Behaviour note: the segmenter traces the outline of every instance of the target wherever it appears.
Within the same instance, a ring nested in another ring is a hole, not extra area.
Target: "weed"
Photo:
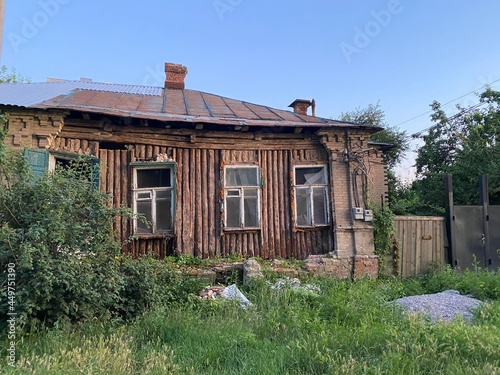
[[[288,374],[433,374],[498,374],[500,370],[500,302],[497,292],[484,292],[489,288],[495,289],[499,277],[498,273],[487,271],[460,272],[446,268],[423,277],[410,280],[389,279],[379,280],[362,279],[353,281],[312,278],[307,281],[319,286],[318,293],[305,293],[290,288],[272,289],[265,280],[256,280],[241,288],[253,305],[244,311],[236,301],[205,301],[188,292],[177,298],[177,302],[158,305],[129,322],[98,320],[75,325],[60,322],[52,329],[35,330],[23,336],[18,348],[18,368],[2,370],[6,374],[23,373],[56,374],[90,373],[131,374]],[[470,324],[459,321],[429,325],[417,317],[409,317],[389,302],[400,297],[417,293],[439,292],[452,286],[464,290],[475,291],[488,302],[475,311],[475,320]],[[187,291],[193,287],[174,284],[169,287]],[[0,349],[0,358],[5,359],[6,349]]]

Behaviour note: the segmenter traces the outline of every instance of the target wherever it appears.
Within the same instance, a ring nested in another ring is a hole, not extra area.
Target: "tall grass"
[[[193,298],[184,303],[158,308],[127,324],[94,322],[76,326],[64,325],[42,332],[28,333],[18,345],[18,360],[16,369],[4,367],[3,373],[12,374],[299,374],[500,374],[500,302],[498,293],[500,282],[498,273],[484,271],[460,273],[447,269],[435,272],[423,278],[404,281],[363,279],[354,282],[325,279],[312,279],[308,281],[319,286],[322,291],[315,293],[290,289],[273,290],[263,281],[241,288],[254,305],[246,311],[233,301],[203,301]],[[470,324],[460,321],[432,325],[419,318],[406,315],[389,301],[406,295],[440,291],[454,287],[467,293],[476,292],[478,298],[488,301],[476,313],[474,322]]]

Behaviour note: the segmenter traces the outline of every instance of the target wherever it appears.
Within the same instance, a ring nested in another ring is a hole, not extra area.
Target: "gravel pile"
[[[425,317],[430,319],[434,323],[437,321],[450,321],[456,318],[463,318],[464,321],[470,321],[473,319],[472,310],[480,306],[482,302],[474,298],[468,296],[462,295],[456,290],[447,290],[442,292],[434,294],[405,297],[395,300],[396,303],[404,308],[407,312],[421,314]]]

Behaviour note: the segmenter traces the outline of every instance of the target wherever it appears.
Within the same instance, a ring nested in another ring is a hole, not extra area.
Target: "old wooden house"
[[[9,116],[7,144],[14,149],[24,150],[34,170],[42,172],[83,154],[100,167],[99,189],[111,193],[113,205],[126,206],[148,218],[152,225],[146,225],[140,220],[119,219],[114,227],[123,241],[123,251],[130,254],[154,253],[163,256],[173,253],[183,253],[205,258],[237,254],[247,257],[303,259],[314,254],[328,254],[348,264],[356,264],[359,270],[376,266],[373,243],[373,230],[368,203],[379,203],[387,193],[382,146],[369,141],[369,136],[380,128],[314,117],[314,101],[296,100],[291,103],[292,111],[281,110],[185,88],[186,66],[167,63],[165,67],[166,77],[164,88],[78,81],[67,81],[0,85],[0,109]],[[312,106],[312,115],[306,114]],[[133,241],[124,241],[133,235]]]

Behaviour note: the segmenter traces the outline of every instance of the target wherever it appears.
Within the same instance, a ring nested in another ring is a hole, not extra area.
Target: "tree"
[[[9,69],[6,65],[1,65],[0,68],[0,83],[29,83],[32,81],[28,78],[27,78],[16,72],[16,69],[14,68]]]
[[[423,138],[424,144],[418,151],[416,162],[417,178],[412,187],[422,203],[421,208],[427,214],[444,214],[445,198],[443,180],[444,174],[452,174],[454,178],[454,196],[456,204],[469,205],[478,204],[479,198],[477,182],[480,175],[485,174],[492,176],[490,187],[491,198],[492,203],[500,201],[500,182],[496,176],[500,176],[500,92],[488,89],[480,95],[478,104],[469,108],[458,107],[459,113],[453,116],[447,116],[438,102],[434,101],[430,107],[434,110],[430,118],[436,123]]]
[[[370,104],[365,108],[358,107],[351,111],[341,113],[340,119],[341,121],[352,122],[369,126],[379,127],[383,128],[383,130],[372,135],[370,139],[373,141],[388,143],[393,144],[393,148],[388,151],[385,156],[387,165],[390,170],[393,170],[396,165],[401,162],[404,157],[404,155],[409,149],[409,143],[408,138],[405,132],[396,127],[392,127],[387,124],[385,120],[385,114],[378,101],[376,105]]]

